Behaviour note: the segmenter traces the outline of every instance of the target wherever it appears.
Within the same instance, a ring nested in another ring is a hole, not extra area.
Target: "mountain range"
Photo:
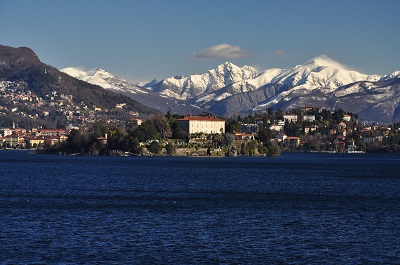
[[[9,127],[15,124],[24,128],[38,127],[40,126],[50,128],[57,126],[62,127],[73,126],[87,126],[95,120],[105,120],[116,123],[124,124],[133,117],[138,115],[142,118],[159,114],[160,112],[137,102],[130,97],[104,89],[100,86],[87,83],[64,73],[55,68],[40,61],[37,55],[28,47],[17,48],[0,45],[0,127]]]
[[[322,107],[328,109],[341,109],[358,114],[361,119],[371,121],[387,123],[400,121],[400,71],[384,76],[378,75],[366,75],[350,69],[324,55],[314,58],[302,65],[298,65],[288,69],[270,69],[260,72],[249,66],[238,67],[232,63],[226,62],[202,74],[196,74],[188,76],[176,76],[138,85],[130,83],[116,76],[101,69],[95,69],[87,72],[71,67],[60,70],[84,81],[101,86],[106,89],[127,95],[142,104],[156,108],[162,112],[171,111],[182,114],[195,114],[206,111],[219,116],[229,117],[235,114],[244,114],[259,111],[264,111],[269,108],[286,110],[307,106]]]
[[[47,64],[41,62],[37,55],[29,47],[23,47],[17,48],[0,45],[0,80],[20,82],[22,81],[26,83],[31,91],[40,97],[44,97],[48,94],[55,91],[74,96],[76,102],[83,102],[91,106],[95,105],[99,107],[113,109],[117,103],[126,103],[128,110],[139,112],[145,115],[159,113],[155,110],[139,103],[126,96],[107,90],[100,86],[87,83],[72,77]]]
[[[170,97],[150,90],[118,77],[100,68],[98,68],[88,71],[84,71],[78,68],[69,67],[60,70],[71,76],[88,83],[100,86],[107,90],[122,94],[129,97],[143,105],[151,107],[163,113],[170,111],[174,113],[189,114],[187,113],[195,114],[199,114],[205,111],[201,108],[178,98]],[[149,85],[152,83],[147,83],[144,85]]]

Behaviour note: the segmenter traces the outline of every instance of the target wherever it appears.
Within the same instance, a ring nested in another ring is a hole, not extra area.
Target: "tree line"
[[[197,149],[207,148],[207,155],[212,154],[211,150],[220,150],[220,155],[235,155],[250,156],[255,155],[276,156],[280,155],[281,151],[287,149],[282,143],[278,144],[272,140],[277,133],[270,128],[272,124],[283,119],[284,113],[280,110],[275,111],[271,108],[264,113],[251,113],[246,116],[234,116],[226,121],[226,133],[209,135],[199,134],[190,135],[180,128],[178,120],[184,116],[170,113],[150,115],[148,119],[139,126],[133,126],[128,122],[125,128],[110,126],[107,122],[97,121],[88,131],[72,130],[67,140],[52,146],[46,145],[41,152],[52,153],[105,155],[126,152],[140,155],[145,150],[153,154],[160,154],[163,150],[165,154],[173,155],[179,147],[191,147]],[[398,130],[400,123],[391,124],[391,133],[381,141],[375,141],[365,144],[361,132],[362,125],[358,121],[358,115],[339,109],[333,112],[324,109],[320,110],[313,109],[306,112],[300,109],[295,109],[290,112],[296,114],[298,118],[297,122],[286,121],[282,133],[288,136],[296,136],[301,138],[301,143],[296,149],[300,151],[345,151],[343,146],[332,131],[337,130],[340,124],[345,123],[347,133],[346,140],[353,143],[357,151],[378,152],[400,152],[400,136]],[[243,131],[243,124],[257,124],[253,139],[235,140],[234,133]],[[302,120],[304,115],[315,115],[315,121]],[[305,128],[313,124],[316,129],[305,134]],[[344,114],[350,115],[350,121],[343,122]],[[101,139],[107,135],[107,141]]]

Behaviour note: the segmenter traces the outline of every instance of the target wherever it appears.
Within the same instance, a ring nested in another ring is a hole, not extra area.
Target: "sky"
[[[0,0],[0,44],[15,47],[29,47],[38,55],[41,61],[60,69],[67,67],[79,67],[85,70],[100,68],[133,82],[146,81],[180,75],[185,76],[204,73],[224,62],[231,62],[239,66],[249,65],[260,71],[272,68],[289,68],[304,63],[317,56],[324,55],[352,69],[365,74],[385,75],[400,70],[400,0],[394,0],[206,0],[67,0]]]

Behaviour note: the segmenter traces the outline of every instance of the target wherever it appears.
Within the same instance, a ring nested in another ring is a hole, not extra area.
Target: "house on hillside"
[[[300,139],[299,137],[289,136],[284,139],[284,143],[286,147],[290,149],[294,149],[298,147],[300,144]]]
[[[181,129],[189,133],[189,134],[200,133],[210,134],[223,133],[225,132],[225,120],[219,118],[208,116],[187,116],[185,117],[177,120]]]
[[[57,136],[64,135],[66,134],[65,130],[59,129],[41,129],[36,132],[36,136],[44,136],[42,137]]]
[[[303,121],[314,122],[315,120],[315,115],[304,115],[303,117]]]
[[[304,133],[307,134],[317,131],[318,127],[316,125],[312,125],[310,126],[306,126],[304,129]]]
[[[298,117],[296,114],[284,114],[283,116],[285,121],[288,121],[290,123],[297,123]]]
[[[142,119],[138,118],[132,118],[130,121],[130,122],[132,125],[133,126],[140,126],[142,123],[143,122]]]
[[[11,135],[12,135],[12,131],[13,133],[12,129],[6,128],[1,128],[0,131],[0,135],[2,135],[4,137]]]
[[[241,140],[239,141],[246,140],[255,140],[254,134],[250,133],[234,132],[235,140]]]
[[[270,126],[270,130],[276,131],[280,132],[283,131],[284,127],[284,123],[283,122],[281,123],[277,123],[273,124]]]
[[[343,121],[347,121],[347,122],[351,121],[351,115],[345,114],[344,113]]]

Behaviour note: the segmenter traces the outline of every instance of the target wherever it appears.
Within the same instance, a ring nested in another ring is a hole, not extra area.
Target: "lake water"
[[[0,264],[231,264],[398,264],[400,259],[400,157],[391,155],[346,154],[285,153],[276,158],[259,157],[255,158],[149,157],[108,157],[31,155],[24,151],[0,151]]]

